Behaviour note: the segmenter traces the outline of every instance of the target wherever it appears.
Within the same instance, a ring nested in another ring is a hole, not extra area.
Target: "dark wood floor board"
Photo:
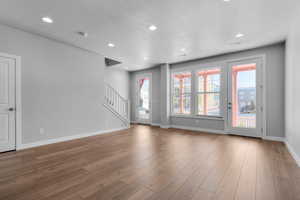
[[[16,152],[0,153],[0,200],[130,200],[215,200],[219,199],[226,200],[264,200],[268,199],[277,200],[300,200],[300,170],[283,143],[266,141],[244,137],[212,134],[178,129],[168,129],[139,125],[135,125],[127,130],[54,144],[39,147]]]
[[[276,200],[277,198],[277,194],[275,182],[275,177],[273,176],[275,167],[274,164],[273,160],[274,160],[273,156],[270,152],[267,146],[268,146],[269,142],[263,142],[258,146],[257,151],[257,176],[256,181],[257,179],[256,186],[256,198],[257,200],[268,199],[272,199]]]
[[[256,196],[256,186],[257,162],[256,158],[257,154],[256,149],[259,144],[259,141],[255,140],[251,140],[250,142],[249,140],[249,148],[246,155],[245,156],[245,164],[243,165],[240,177],[235,196],[235,200],[255,200]]]

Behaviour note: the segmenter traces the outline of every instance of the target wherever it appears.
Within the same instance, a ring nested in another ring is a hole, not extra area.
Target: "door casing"
[[[152,94],[152,73],[142,73],[144,74],[140,74],[136,75],[135,82],[135,91],[136,98],[135,96],[136,101],[135,106],[135,114],[136,122],[142,124],[149,124],[149,126],[152,122],[152,99],[153,101]],[[150,94],[150,109],[149,120],[139,119],[138,116],[138,105],[139,97],[138,80],[144,77],[148,77],[150,81],[150,86],[149,90]]]
[[[225,127],[225,131],[227,134],[231,134],[245,136],[255,137],[262,138],[266,137],[266,110],[265,106],[266,92],[266,80],[265,75],[266,77],[265,64],[265,55],[257,55],[259,56],[246,57],[238,59],[230,60],[226,60],[227,66],[227,90],[226,105],[228,105],[230,99],[229,95],[231,95],[229,91],[230,91],[231,86],[230,82],[231,76],[231,66],[242,64],[252,63],[256,63],[258,67],[257,68],[256,74],[258,81],[257,90],[257,94],[258,92],[260,97],[259,100],[258,115],[257,122],[258,120],[256,132],[255,134],[247,129],[237,128],[232,128],[230,124],[231,122],[231,115],[230,117],[231,112],[228,111],[228,108],[226,108]]]
[[[22,91],[21,84],[21,58],[20,56],[12,55],[0,52],[0,57],[2,57],[12,59],[15,61],[15,106],[15,140],[16,140],[15,144],[15,149],[18,150],[22,148],[22,104],[21,95]]]

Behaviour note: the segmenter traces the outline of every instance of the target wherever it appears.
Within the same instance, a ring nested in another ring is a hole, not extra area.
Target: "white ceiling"
[[[153,66],[160,63],[170,63],[255,47],[284,40],[288,31],[290,19],[294,11],[298,6],[297,0],[232,0],[228,2],[220,0],[99,0],[1,0],[0,15],[0,22],[5,24],[36,33],[80,47],[122,61],[129,70],[137,70]],[[49,16],[54,20],[54,24],[47,24],[40,21],[43,16]],[[89,35],[86,39],[78,35],[78,31],[87,31]],[[238,33],[242,33],[246,36],[239,41],[234,37]],[[159,28],[153,32],[147,28],[153,24]],[[117,46],[111,49],[106,45],[111,42]],[[186,56],[182,56],[182,48],[186,48]],[[149,60],[144,60],[145,56]]]

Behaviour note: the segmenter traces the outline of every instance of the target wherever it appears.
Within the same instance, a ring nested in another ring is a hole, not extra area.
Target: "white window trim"
[[[193,97],[193,71],[191,70],[186,69],[186,71],[185,69],[177,71],[176,70],[172,71],[171,70],[170,77],[171,75],[170,79],[171,83],[170,88],[170,102],[171,100],[170,104],[171,110],[170,108],[171,112],[170,111],[171,115],[172,116],[192,116],[193,114],[192,103],[193,105],[192,101]],[[191,94],[190,92],[191,98],[191,109],[190,107],[191,113],[189,114],[177,114],[173,112],[173,91],[174,87],[173,74],[180,73],[185,73],[183,72],[191,73]]]
[[[262,138],[265,138],[267,134],[266,107],[266,90],[267,86],[266,75],[266,54],[264,53],[258,54],[254,55],[237,57],[238,56],[233,56],[236,58],[228,58],[221,61],[213,62],[209,62],[197,61],[197,60],[180,64],[182,66],[184,65],[184,67],[176,66],[178,67],[171,69],[170,77],[173,72],[179,71],[177,72],[197,69],[204,68],[208,66],[222,66],[223,71],[222,74],[223,76],[221,86],[222,99],[221,106],[221,112],[223,112],[222,117],[225,123],[225,132],[227,132],[227,123],[228,119],[227,106],[228,99],[227,94],[227,87],[228,82],[227,77],[228,67],[228,63],[233,62],[241,61],[249,59],[261,59],[262,61],[262,83],[263,87],[262,92],[262,99],[263,97],[262,104],[263,108],[264,108],[262,112],[262,128],[263,126]],[[188,116],[185,118],[194,118],[198,117],[196,116],[190,115],[192,116]],[[181,117],[183,116],[178,116],[174,115],[173,116],[171,112],[171,117]],[[212,119],[217,120],[221,118],[209,118]]]
[[[194,85],[195,87],[195,97],[194,95],[195,101],[195,110],[194,112],[196,116],[198,116],[208,118],[223,118],[222,105],[223,100],[225,100],[222,97],[222,88],[224,88],[222,82],[222,80],[224,76],[223,71],[224,73],[222,66],[216,66],[212,67],[200,68],[199,69],[194,71],[195,79]],[[198,107],[196,106],[198,102],[198,97],[197,99],[198,94],[200,94],[198,86],[198,80],[199,76],[197,76],[197,72],[202,71],[208,70],[210,69],[220,69],[220,91],[218,92],[203,92],[203,94],[213,93],[217,93],[221,96],[219,98],[220,102],[220,106],[219,107],[220,111],[220,115],[215,115],[217,116],[211,115],[199,115],[198,112]]]
[[[171,104],[170,102],[171,117],[186,118],[208,119],[211,120],[223,120],[227,117],[225,117],[226,111],[226,107],[224,107],[228,104],[226,103],[227,97],[224,95],[227,95],[226,89],[226,85],[227,81],[226,78],[226,74],[227,72],[225,68],[226,66],[226,62],[210,62],[206,63],[198,64],[193,63],[189,66],[179,68],[171,69],[170,78],[171,83],[170,86],[170,91],[171,99],[170,97]],[[198,111],[196,106],[197,98],[196,93],[197,95],[197,81],[196,72],[199,71],[208,69],[212,69],[215,68],[220,68],[221,70],[221,75],[220,108],[220,116],[198,115]],[[191,114],[179,114],[173,113],[173,103],[172,99],[173,95],[172,93],[173,89],[173,79],[172,75],[175,73],[179,73],[181,72],[191,72],[192,76],[191,85]]]
[[[175,115],[171,115],[171,117],[177,118],[181,118],[196,119],[212,120],[214,120],[224,121],[224,118],[220,116],[213,116],[197,115],[187,115],[173,114]]]

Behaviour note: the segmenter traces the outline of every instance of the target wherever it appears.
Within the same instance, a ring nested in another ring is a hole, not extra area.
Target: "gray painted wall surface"
[[[146,73],[151,73],[152,75],[152,123],[156,123],[160,124],[161,120],[161,114],[160,110],[161,104],[161,97],[160,99],[161,92],[160,88],[161,76],[160,67],[154,67],[156,68],[152,68],[135,72],[131,72],[130,75],[130,86],[131,114],[131,121],[136,121],[135,112],[136,104],[136,100],[137,98],[135,88],[136,90],[136,75]]]
[[[224,130],[224,120],[203,119],[193,118],[176,117],[171,117],[171,123],[172,125],[188,127],[194,127],[203,129],[218,130]]]
[[[264,54],[266,55],[266,85],[267,89],[266,100],[266,107],[267,111],[266,115],[267,121],[267,135],[269,136],[284,137],[284,78],[285,56],[285,43],[281,43],[277,44],[259,48],[240,52],[223,55],[181,63],[171,65],[171,69],[176,69],[195,66],[201,64],[210,63],[221,62],[225,60],[237,59],[245,57],[249,57]],[[223,120],[203,119],[188,118],[176,117],[171,117],[171,123],[172,125],[193,127],[205,129],[224,130],[225,126]],[[151,69],[142,71],[154,72],[158,75],[160,67],[156,67]],[[159,84],[154,83],[153,88],[154,94],[156,90],[160,90]],[[131,72],[131,78],[137,73],[142,73],[139,71],[137,72]],[[154,108],[153,113],[156,116],[158,116],[155,109]],[[155,123],[159,123],[159,118],[155,119]],[[132,120],[136,119],[133,116]]]
[[[22,137],[23,143],[27,143],[73,135],[88,133],[117,128],[124,125],[103,107],[104,87],[104,73],[108,72],[105,68],[103,56],[98,55],[35,35],[15,29],[0,25],[0,52],[21,56],[22,61],[22,105],[23,111],[22,115],[23,133]],[[109,77],[114,80],[118,76],[122,81],[128,79],[128,73],[109,71]],[[123,91],[125,96],[128,91],[126,84],[116,81],[113,85]],[[40,128],[45,128],[45,134],[40,134]]]
[[[111,67],[109,68],[105,68],[105,76],[104,78],[105,82],[112,86],[113,88],[117,90],[120,95],[126,99],[130,98],[129,97],[129,72],[115,68]]]
[[[294,151],[297,155],[300,163],[300,120],[299,116],[300,110],[300,80],[299,76],[300,72],[300,29],[299,25],[300,21],[300,15],[295,16],[295,22],[294,22],[287,40],[286,55],[287,55],[286,70],[286,105],[285,103],[286,109],[286,125],[285,129],[287,142],[291,145]]]
[[[245,51],[218,56],[212,57],[210,58],[197,60],[184,63],[175,64],[170,67],[174,68],[180,68],[198,65],[199,64],[211,63],[220,62],[226,60],[237,59],[245,57],[249,57],[257,55],[265,54],[266,56],[266,102],[267,135],[269,136],[284,137],[284,78],[285,56],[285,44],[283,43],[268,46]],[[184,126],[196,125],[198,127],[206,129],[210,129],[214,127],[221,130],[224,129],[224,122],[217,120],[203,120],[187,119],[183,120],[172,117],[172,124]]]
[[[160,118],[161,123],[160,123],[162,127],[168,127],[170,123],[170,95],[165,95],[170,93],[170,65],[168,64],[164,64],[160,66],[161,72],[160,92],[161,102],[161,110],[160,108],[161,116],[161,120]]]

